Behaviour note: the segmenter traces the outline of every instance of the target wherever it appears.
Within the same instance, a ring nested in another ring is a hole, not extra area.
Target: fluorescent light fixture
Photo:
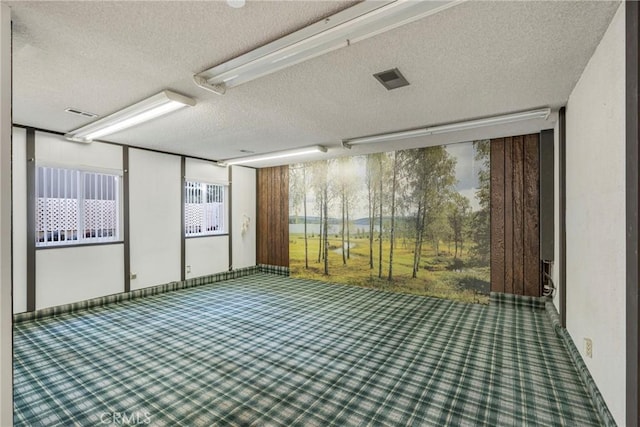
[[[195,75],[193,79],[198,86],[222,95],[227,89],[258,78],[351,44],[434,14],[460,3],[465,0],[431,1],[399,0],[390,1],[367,0],[259,48]]]
[[[193,106],[196,104],[195,100],[168,90],[165,90],[157,94],[96,121],[70,132],[64,137],[72,141],[89,143],[96,139],[125,129],[153,119],[187,106]]]
[[[348,146],[352,145],[373,143],[390,141],[423,136],[429,134],[426,128],[417,128],[419,129],[408,130],[376,135],[364,137],[355,138],[347,140],[343,140],[343,146]]]
[[[320,145],[314,145],[314,146],[268,153],[226,160],[221,162],[228,166],[232,165],[252,163],[262,161],[285,158],[317,153],[323,153],[327,152],[327,148]]]
[[[550,108],[539,109],[491,117],[436,126],[417,128],[418,129],[405,130],[376,135],[347,139],[342,141],[343,147],[350,148],[354,145],[383,142],[392,141],[409,138],[473,129],[482,127],[499,125],[528,120],[539,119],[547,120],[551,112]]]
[[[551,112],[550,108],[543,108],[545,109],[534,110],[479,119],[449,124],[447,125],[435,126],[427,128],[428,134],[438,134],[489,126],[505,124],[522,121],[536,119],[542,119],[547,120]]]

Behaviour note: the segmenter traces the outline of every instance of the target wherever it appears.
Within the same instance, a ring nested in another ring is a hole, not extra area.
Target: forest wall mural
[[[484,140],[417,149],[342,158],[291,165],[289,172],[289,247],[291,276],[458,300],[475,303],[488,303],[490,275],[490,175],[490,141]]]

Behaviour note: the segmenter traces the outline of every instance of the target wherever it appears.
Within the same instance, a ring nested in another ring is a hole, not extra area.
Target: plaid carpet
[[[155,426],[423,426],[599,425],[598,416],[563,346],[542,310],[462,304],[443,300],[259,274],[251,276],[120,303],[54,318],[21,322],[15,325],[15,425],[42,426],[150,425]]]

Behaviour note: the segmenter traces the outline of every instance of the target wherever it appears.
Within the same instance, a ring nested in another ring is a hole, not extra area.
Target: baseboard
[[[490,292],[490,305],[524,308],[530,308],[534,310],[544,310],[547,301],[547,297],[538,297],[526,296],[497,292]]]
[[[580,376],[596,408],[604,427],[615,427],[617,425],[604,400],[581,355],[575,345],[568,331],[561,326],[559,315],[552,301],[549,299],[546,303],[545,307],[546,313],[550,320],[556,333],[562,340],[569,354],[574,365],[577,369]]]
[[[183,281],[177,281],[132,291],[109,295],[78,302],[51,307],[46,308],[30,312],[18,313],[13,316],[14,323],[61,315],[106,305],[164,293],[242,277],[255,274],[259,272],[287,276],[289,275],[289,267],[283,267],[259,264],[258,265],[210,275],[187,279]]]

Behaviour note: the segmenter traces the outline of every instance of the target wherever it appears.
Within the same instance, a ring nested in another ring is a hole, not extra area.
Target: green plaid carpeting
[[[16,426],[45,426],[150,425],[155,426],[423,426],[599,425],[598,415],[566,351],[543,310],[463,304],[449,301],[261,274],[94,308],[82,312],[16,323],[14,334],[14,417]]]

